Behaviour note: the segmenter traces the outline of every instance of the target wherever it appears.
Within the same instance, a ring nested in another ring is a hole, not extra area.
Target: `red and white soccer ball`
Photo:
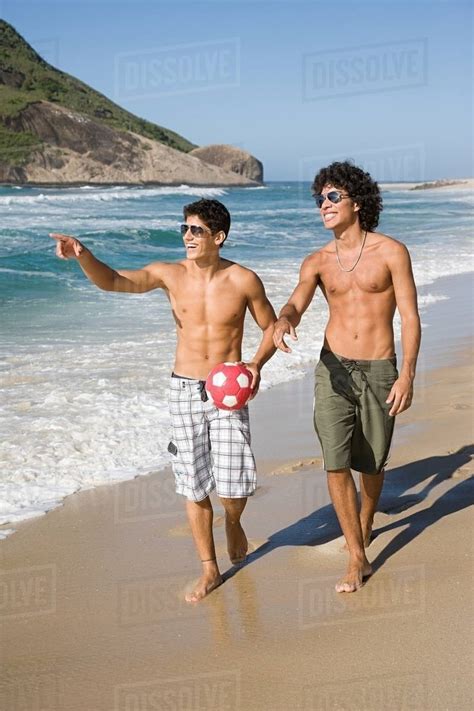
[[[209,396],[218,408],[226,410],[234,410],[241,409],[247,402],[251,394],[252,373],[241,363],[226,362],[217,365],[212,369],[207,378],[205,387]]]

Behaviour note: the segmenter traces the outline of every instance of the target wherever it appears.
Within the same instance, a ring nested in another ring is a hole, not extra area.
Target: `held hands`
[[[413,380],[408,376],[400,376],[394,383],[388,396],[386,402],[388,404],[393,403],[389,413],[390,416],[395,416],[403,412],[411,406],[413,395]]]
[[[282,351],[291,354],[292,350],[285,342],[284,337],[288,334],[295,341],[299,340],[294,327],[286,317],[281,317],[274,323],[274,328],[273,341],[275,346]]]
[[[68,259],[73,258],[78,259],[85,249],[84,245],[75,238],[71,236],[59,233],[50,233],[49,236],[56,241],[56,257],[63,259]]]

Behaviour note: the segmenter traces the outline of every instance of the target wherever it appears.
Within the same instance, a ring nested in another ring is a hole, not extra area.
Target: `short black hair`
[[[359,218],[362,229],[369,231],[374,230],[378,225],[380,213],[383,209],[383,205],[379,187],[369,174],[356,166],[351,161],[347,160],[342,162],[334,162],[317,173],[311,187],[313,196],[320,194],[325,185],[329,185],[346,190],[348,194],[360,207]]]
[[[186,219],[190,216],[194,215],[200,218],[205,225],[211,229],[213,234],[223,230],[226,238],[230,229],[231,219],[230,214],[226,207],[217,200],[202,199],[184,206],[183,211],[184,218]]]

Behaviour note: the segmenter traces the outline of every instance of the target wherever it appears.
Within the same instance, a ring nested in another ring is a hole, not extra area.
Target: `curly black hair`
[[[380,213],[383,208],[382,199],[378,185],[367,172],[356,166],[350,161],[334,162],[317,173],[311,187],[313,196],[320,194],[325,185],[332,185],[337,188],[346,190],[349,195],[360,207],[359,218],[362,229],[369,231],[374,230],[378,225]]]
[[[205,225],[211,229],[213,234],[223,230],[226,238],[230,229],[231,219],[230,214],[226,207],[220,202],[216,200],[201,199],[197,201],[184,206],[183,210],[184,220],[193,215],[199,217]]]

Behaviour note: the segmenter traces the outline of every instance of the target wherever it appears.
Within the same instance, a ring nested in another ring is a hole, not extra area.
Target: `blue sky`
[[[339,0],[335,2],[294,0],[215,0],[210,2],[149,0],[0,0],[0,16],[7,20],[51,63],[88,83],[134,113],[178,132],[196,144],[229,143],[245,148],[263,161],[266,180],[310,179],[318,167],[336,158],[350,157],[370,170],[378,180],[405,180],[472,176],[473,164],[472,3],[465,0],[412,0],[408,3],[391,0]]]

